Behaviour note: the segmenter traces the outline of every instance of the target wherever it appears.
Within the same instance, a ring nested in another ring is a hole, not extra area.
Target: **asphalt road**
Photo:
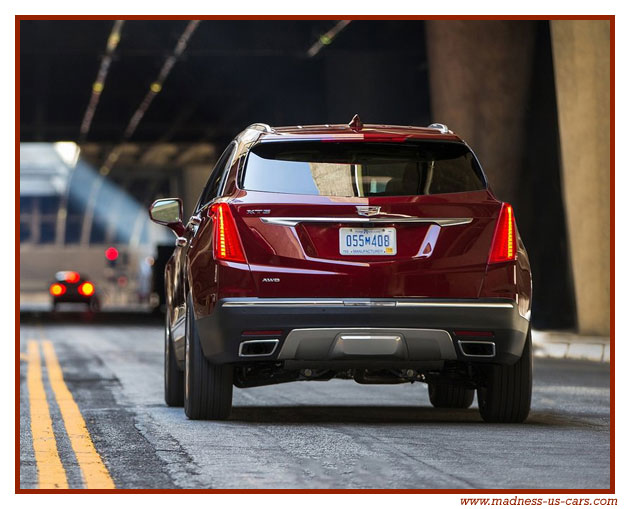
[[[325,488],[468,489],[472,488],[551,489],[610,488],[609,369],[607,364],[561,360],[536,359],[533,409],[527,422],[521,425],[491,425],[481,422],[475,403],[469,410],[438,410],[431,407],[424,384],[362,386],[352,381],[302,382],[234,391],[234,410],[229,422],[188,421],[181,408],[167,408],[163,402],[162,357],[162,330],[158,326],[41,324],[21,326],[20,481],[22,489],[48,486],[140,488]],[[57,359],[62,371],[54,370]]]

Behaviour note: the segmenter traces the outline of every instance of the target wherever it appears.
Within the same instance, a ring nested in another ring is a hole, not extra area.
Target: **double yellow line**
[[[27,360],[28,364],[27,381],[29,399],[32,440],[38,474],[38,487],[48,489],[67,489],[68,485],[66,472],[60,459],[56,440],[53,430],[49,407],[43,382],[39,341],[29,340],[27,346]],[[63,373],[51,342],[45,339],[41,344],[49,381],[61,414],[66,431],[80,467],[85,488],[92,489],[114,489],[115,485],[107,469],[95,448],[81,413],[63,378]]]

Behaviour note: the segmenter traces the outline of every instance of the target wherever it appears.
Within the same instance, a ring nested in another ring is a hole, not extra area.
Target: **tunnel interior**
[[[112,31],[114,20],[70,21],[20,21],[20,139],[22,143],[72,141],[79,143],[82,160],[145,208],[157,197],[172,195],[195,197],[195,180],[204,182],[216,158],[234,135],[253,122],[281,125],[348,122],[354,113],[359,113],[364,122],[406,125],[427,125],[435,120],[449,124],[457,131],[457,119],[435,118],[430,81],[433,68],[426,52],[431,42],[425,20],[354,20],[335,34],[335,20],[270,21],[266,20],[203,20],[195,29],[158,90],[155,86],[166,60],[176,54],[177,45],[189,22],[185,20],[125,20],[99,92],[98,104],[87,132],[80,132]],[[528,249],[534,278],[533,327],[571,330],[577,324],[563,200],[559,135],[550,22],[537,20],[533,25],[533,58],[525,63],[530,80],[525,85],[523,154],[509,171],[519,195],[498,196],[515,204],[519,230]],[[58,205],[51,204],[50,221],[35,225],[42,233],[21,238],[23,244],[50,238]],[[156,91],[131,137],[126,135],[132,120],[153,86]],[[107,232],[98,215],[89,242],[105,242]],[[82,203],[70,203],[66,221],[80,223],[83,212]],[[62,244],[78,243],[77,229],[67,228]],[[25,196],[21,203],[26,218],[34,198]],[[81,175],[76,172],[71,183],[79,186]],[[35,223],[24,221],[25,232]]]

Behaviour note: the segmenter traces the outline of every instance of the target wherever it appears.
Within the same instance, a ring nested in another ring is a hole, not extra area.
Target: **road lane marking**
[[[27,384],[29,396],[30,421],[31,427],[32,442],[38,474],[38,488],[49,489],[68,489],[66,473],[59,456],[56,439],[54,435],[50,413],[42,378],[41,360],[38,342],[30,339],[27,344]]]
[[[82,473],[85,487],[89,489],[114,489],[115,485],[109,473],[93,443],[82,415],[76,403],[63,378],[63,374],[51,341],[43,340],[42,345],[50,382],[52,388],[64,422],[65,427]]]

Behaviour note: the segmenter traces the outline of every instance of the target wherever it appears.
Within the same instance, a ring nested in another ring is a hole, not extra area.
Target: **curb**
[[[532,339],[535,357],[547,358],[585,360],[597,362],[610,363],[610,342],[609,337],[591,336],[582,336],[572,333],[540,331],[532,330]]]

